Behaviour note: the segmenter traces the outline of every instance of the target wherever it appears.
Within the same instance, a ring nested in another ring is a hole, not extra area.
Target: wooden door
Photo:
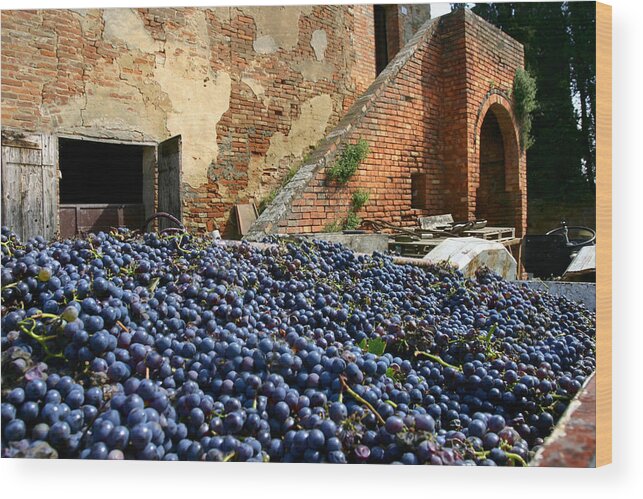
[[[175,136],[159,144],[158,149],[158,211],[168,213],[182,221],[182,197],[181,174],[181,136]],[[159,228],[162,229],[176,225],[165,219],[159,219]]]
[[[58,224],[57,138],[51,135],[41,134],[27,134],[16,132],[2,131],[1,155],[2,163],[2,224],[11,227],[23,241],[38,235],[50,240],[56,235]]]

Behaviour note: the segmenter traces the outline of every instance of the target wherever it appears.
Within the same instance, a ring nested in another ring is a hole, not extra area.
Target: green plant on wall
[[[344,229],[343,228],[343,223],[340,221],[336,220],[327,224],[323,227],[322,232],[329,233],[335,232],[339,232]]]
[[[344,219],[340,220],[336,220],[325,225],[322,231],[326,233],[335,232],[340,232],[346,230],[352,230],[356,229],[360,226],[361,222],[361,218],[353,211],[349,211]]]
[[[342,220],[336,220],[326,225],[323,230],[325,232],[338,232],[344,230],[352,230],[356,229],[360,226],[362,219],[357,215],[357,211],[364,207],[368,200],[371,194],[367,191],[361,189],[354,192],[351,198],[351,207],[348,212],[346,217]]]
[[[512,92],[514,112],[520,131],[520,145],[523,150],[527,150],[533,143],[533,139],[531,135],[532,119],[532,115],[538,106],[536,98],[536,81],[526,69],[518,68],[515,73]]]
[[[354,175],[360,163],[364,160],[368,153],[369,149],[368,143],[362,139],[354,144],[349,144],[345,146],[338,158],[332,166],[327,169],[327,177],[331,180],[339,183],[344,184]]]
[[[347,216],[343,223],[343,230],[352,230],[356,229],[360,226],[361,222],[361,218],[353,211],[349,211]]]
[[[370,195],[368,191],[360,189],[354,192],[352,196],[351,203],[353,211],[357,212],[368,202]]]
[[[261,214],[272,202],[275,198],[278,192],[278,189],[272,189],[266,197],[261,200],[257,208],[258,213]]]

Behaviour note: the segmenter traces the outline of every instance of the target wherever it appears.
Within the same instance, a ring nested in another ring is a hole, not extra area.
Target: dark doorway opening
[[[154,207],[155,158],[156,154],[154,146],[135,144],[128,144],[66,138],[59,138],[59,169],[60,173],[59,194],[60,235],[64,238],[91,232],[108,231],[113,227],[140,228],[147,214]]]
[[[428,192],[427,185],[427,173],[411,173],[411,208],[416,209],[428,209],[428,201],[427,196]]]
[[[380,74],[382,70],[386,67],[389,61],[388,56],[387,29],[385,5],[374,5],[374,21],[375,43],[376,69],[376,74]]]
[[[398,13],[398,5],[374,5],[374,22],[375,44],[376,70],[376,74],[379,75],[398,52],[400,48],[400,35],[399,31],[400,27]]]
[[[61,174],[60,187],[60,202],[64,204],[75,203],[113,203],[142,204],[143,174],[142,162],[144,146],[119,144],[60,138],[59,143],[59,166]]]
[[[490,225],[512,225],[514,217],[513,209],[506,188],[506,160],[505,147],[501,128],[495,113],[491,110],[485,115],[480,134],[480,182],[477,190],[476,205],[476,219],[486,219]]]

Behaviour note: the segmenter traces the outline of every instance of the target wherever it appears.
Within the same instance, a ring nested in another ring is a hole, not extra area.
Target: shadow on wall
[[[595,200],[578,201],[560,200],[555,201],[547,200],[536,200],[528,199],[528,223],[527,234],[543,234],[559,226],[562,219],[570,225],[579,226],[585,226],[596,229],[596,207]]]

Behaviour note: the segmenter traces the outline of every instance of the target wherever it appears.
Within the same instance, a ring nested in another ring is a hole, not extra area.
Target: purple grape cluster
[[[137,235],[124,229],[77,239],[48,242],[38,237],[23,243],[5,227],[2,236],[2,456],[98,459],[425,464],[448,465],[526,465],[595,366],[595,316],[581,305],[504,280],[484,269],[473,280],[446,266],[421,267],[395,264],[387,255],[360,256],[335,243],[272,239],[259,248],[243,242],[233,246],[183,233]]]

